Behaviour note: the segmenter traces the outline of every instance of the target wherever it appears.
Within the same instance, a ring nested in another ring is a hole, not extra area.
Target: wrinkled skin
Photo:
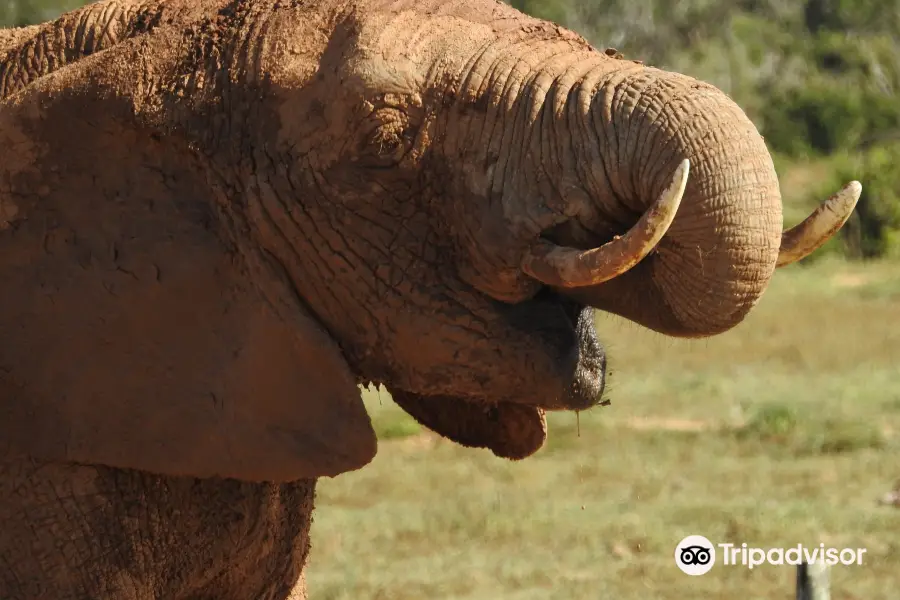
[[[206,0],[137,3],[117,0],[93,5],[40,27],[0,32],[0,439],[5,440],[0,457],[0,595],[4,598],[301,598],[315,479],[363,467],[375,454],[375,438],[355,386],[371,381],[386,384],[399,404],[425,425],[462,444],[519,460],[540,449],[546,435],[545,410],[590,408],[604,391],[606,359],[587,306],[613,312],[669,335],[695,337],[717,334],[738,324],[758,301],[774,271],[782,225],[778,180],[763,141],[741,110],[712,86],[597,52],[577,35],[489,0],[230,2]],[[522,272],[522,255],[539,237],[586,249],[626,232],[667,184],[677,164],[690,158],[691,173],[680,211],[656,252],[619,278],[575,290],[548,289]]]
[[[185,477],[162,477],[139,471],[67,464],[50,464],[21,457],[5,459],[0,465],[0,517],[5,525],[0,540],[0,554],[4,558],[0,579],[3,599],[85,598],[146,599],[156,598],[259,599],[304,598],[306,593],[300,574],[309,550],[309,533],[315,481],[304,481],[282,484],[263,484],[225,480],[201,480]]]

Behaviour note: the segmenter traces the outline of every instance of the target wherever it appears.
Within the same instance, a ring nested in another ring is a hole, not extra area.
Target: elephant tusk
[[[851,181],[826,201],[801,223],[783,232],[776,268],[782,267],[796,262],[808,256],[829,240],[844,225],[851,215],[861,195],[862,187],[858,181]]]
[[[580,287],[599,284],[619,276],[635,266],[655,248],[671,226],[685,191],[690,165],[686,158],[676,169],[671,182],[655,203],[628,232],[597,248],[586,250],[558,246],[542,239],[529,249],[522,261],[522,268],[525,273],[544,284],[564,288]]]

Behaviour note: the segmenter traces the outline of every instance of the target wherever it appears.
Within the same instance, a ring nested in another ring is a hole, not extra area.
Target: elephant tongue
[[[535,407],[504,402],[494,406],[454,398],[438,396],[424,396],[398,391],[391,391],[392,396],[396,403],[421,424],[444,437],[466,447],[488,448],[497,456],[513,460],[524,459],[539,450],[546,440],[547,426],[544,411]]]

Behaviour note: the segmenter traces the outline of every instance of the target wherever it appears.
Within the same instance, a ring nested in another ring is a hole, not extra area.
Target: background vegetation
[[[510,0],[518,8],[578,30],[600,48],[611,47],[656,66],[682,71],[713,83],[730,93],[756,122],[774,154],[782,182],[788,225],[796,222],[827,195],[852,178],[864,182],[864,197],[844,236],[801,266],[780,271],[762,302],[744,324],[724,335],[701,341],[670,340],[601,314],[597,323],[613,364],[612,406],[580,415],[580,433],[573,414],[551,415],[549,446],[527,461],[509,464],[485,452],[462,449],[422,431],[382,390],[363,393],[381,440],[378,458],[367,469],[320,484],[309,586],[313,598],[336,600],[347,598],[659,598],[789,598],[794,577],[791,568],[717,569],[701,578],[686,578],[673,564],[674,545],[687,534],[766,547],[802,543],[869,548],[865,566],[835,568],[833,598],[896,599],[900,549],[897,508],[878,503],[900,474],[896,460],[900,427],[900,261],[900,215],[900,171],[893,167],[900,152],[900,0]],[[79,0],[0,0],[0,25],[20,25],[49,19]]]
[[[56,18],[61,13],[89,3],[82,0],[0,0],[0,27],[11,27],[28,25]]]

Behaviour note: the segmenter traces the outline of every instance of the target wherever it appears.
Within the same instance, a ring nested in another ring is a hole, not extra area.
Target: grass
[[[753,570],[718,566],[703,577],[687,577],[673,565],[674,546],[688,534],[763,547],[831,545],[868,548],[864,565],[832,569],[833,599],[896,598],[900,553],[900,509],[877,503],[900,477],[900,264],[850,265],[828,258],[780,272],[758,307],[743,325],[720,337],[699,341],[670,340],[604,314],[596,319],[613,363],[611,405],[581,415],[579,436],[573,414],[551,414],[549,445],[528,460],[513,464],[481,451],[463,449],[423,432],[383,392],[363,394],[382,441],[375,461],[363,470],[320,483],[308,585],[311,598],[469,599],[792,598],[794,568],[767,565]]]

